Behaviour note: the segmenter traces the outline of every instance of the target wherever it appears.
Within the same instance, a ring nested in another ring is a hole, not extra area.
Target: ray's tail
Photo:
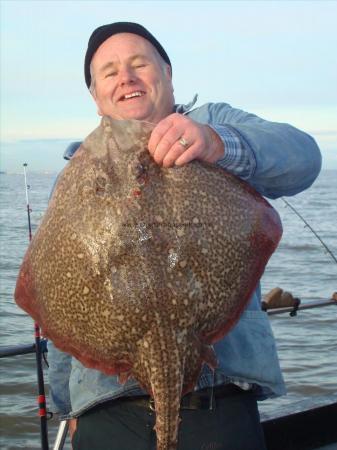
[[[179,337],[172,327],[161,327],[156,328],[155,332],[148,333],[139,344],[139,358],[133,370],[135,376],[148,391],[153,399],[156,416],[156,422],[155,429],[157,437],[157,450],[176,450],[178,437],[180,401],[183,387],[185,359],[183,347],[180,343]]]
[[[212,348],[200,342],[196,337],[187,336],[185,331],[177,331],[171,326],[157,328],[156,333],[149,333],[145,336],[140,345],[139,362],[134,368],[136,377],[149,392],[153,398],[156,417],[155,429],[157,437],[157,450],[176,450],[177,446],[179,426],[181,420],[179,416],[181,396],[193,388],[200,372],[201,366],[204,361],[214,368],[216,364],[215,356]]]

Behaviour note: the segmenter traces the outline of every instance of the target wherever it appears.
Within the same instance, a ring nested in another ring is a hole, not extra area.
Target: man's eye
[[[140,64],[136,64],[135,67],[138,68],[142,68],[146,66],[146,64],[144,63],[138,63]]]
[[[108,77],[113,77],[117,75],[117,72],[116,71],[112,71],[112,72],[107,73],[105,77],[107,78]]]

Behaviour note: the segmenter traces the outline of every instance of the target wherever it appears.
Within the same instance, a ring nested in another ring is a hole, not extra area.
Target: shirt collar
[[[182,114],[184,114],[188,113],[195,104],[196,103],[198,98],[198,94],[195,94],[193,98],[189,103],[185,104],[176,104],[174,107],[174,112]]]

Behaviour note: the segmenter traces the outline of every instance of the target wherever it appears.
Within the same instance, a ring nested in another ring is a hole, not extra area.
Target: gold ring
[[[189,146],[189,144],[187,140],[183,137],[181,137],[178,142],[181,143],[179,144],[183,146],[181,147],[184,147],[185,151]]]

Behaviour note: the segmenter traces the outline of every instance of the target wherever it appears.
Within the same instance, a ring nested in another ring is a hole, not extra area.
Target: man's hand
[[[171,167],[174,165],[181,166],[195,159],[211,163],[214,163],[223,157],[224,151],[224,145],[220,137],[212,128],[207,125],[201,124],[187,117],[177,113],[173,113],[158,123],[152,132],[148,146],[151,154],[156,162],[164,167]],[[182,138],[183,143],[179,142]]]

